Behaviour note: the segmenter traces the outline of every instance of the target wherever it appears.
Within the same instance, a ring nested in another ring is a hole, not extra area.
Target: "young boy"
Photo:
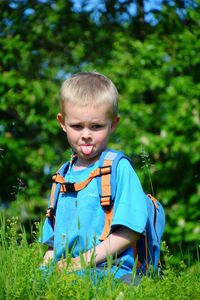
[[[119,278],[124,275],[131,273],[134,264],[133,251],[132,245],[144,231],[147,220],[147,212],[145,196],[138,178],[130,163],[127,159],[122,158],[117,167],[116,182],[117,189],[114,204],[114,210],[110,233],[106,239],[102,242],[98,239],[103,231],[105,214],[100,204],[99,196],[96,179],[94,179],[83,189],[78,192],[60,193],[57,204],[55,225],[54,230],[47,241],[42,241],[50,246],[44,257],[44,265],[51,259],[56,262],[59,270],[61,271],[67,268],[74,271],[81,271],[81,261],[80,256],[84,257],[85,264],[89,266],[94,267],[98,270],[106,270],[107,262],[107,257],[113,256],[113,263],[111,270],[115,277]],[[120,120],[118,113],[118,93],[116,88],[110,79],[96,72],[81,72],[66,80],[63,84],[61,90],[61,112],[58,113],[57,119],[66,135],[68,142],[76,156],[65,177],[66,182],[81,182],[87,178],[93,169],[98,168],[98,161],[103,151],[106,150],[110,134],[114,132]],[[71,265],[67,267],[66,250],[72,254]],[[46,236],[47,226],[47,221],[43,228],[44,237]]]

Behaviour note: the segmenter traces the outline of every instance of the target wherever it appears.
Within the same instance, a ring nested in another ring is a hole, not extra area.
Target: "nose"
[[[91,132],[89,128],[84,128],[82,132],[82,137],[81,135],[82,139],[87,140],[92,138]]]

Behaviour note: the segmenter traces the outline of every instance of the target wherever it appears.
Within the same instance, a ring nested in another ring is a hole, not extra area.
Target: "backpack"
[[[48,224],[48,230],[43,232],[43,243],[53,246],[53,230],[55,222],[56,209],[59,193],[77,192],[85,187],[96,177],[100,198],[100,202],[105,214],[105,222],[103,231],[99,240],[103,241],[109,234],[112,221],[113,210],[113,206],[115,198],[116,188],[116,172],[119,161],[123,158],[127,159],[131,164],[133,166],[130,158],[125,155],[122,152],[108,149],[102,153],[99,160],[99,166],[91,172],[89,176],[85,181],[78,183],[65,182],[64,176],[71,165],[72,161],[65,163],[52,178],[53,181],[50,199],[50,205],[46,212],[46,221]],[[134,252],[134,256],[137,261],[137,274],[147,274],[150,266],[154,272],[159,271],[159,264],[161,240],[164,231],[165,223],[165,213],[163,208],[159,201],[150,194],[146,195],[148,217],[144,234],[142,234],[138,241],[133,244]]]

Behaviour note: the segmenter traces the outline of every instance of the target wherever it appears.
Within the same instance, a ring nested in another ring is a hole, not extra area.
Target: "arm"
[[[123,226],[121,226],[114,232],[109,235],[104,241],[97,245],[95,249],[92,249],[83,254],[84,262],[85,260],[86,265],[90,265],[94,252],[94,264],[97,265],[105,261],[106,261],[107,257],[111,255],[112,256],[118,255],[128,248],[134,242],[139,238],[140,234],[135,232],[128,228]],[[81,269],[81,266],[80,257],[77,257],[72,259],[72,270],[77,270]],[[65,268],[67,267],[65,260],[62,260],[58,262],[58,268],[60,271]]]
[[[117,254],[118,255],[120,254],[128,248],[130,247],[133,242],[137,241],[137,240],[140,236],[140,234],[135,232],[128,228],[123,226],[121,226],[114,232],[109,235],[103,242],[98,245],[97,246],[95,250],[95,264],[98,264],[104,262],[109,255],[113,256]],[[89,260],[90,262],[90,257]]]
[[[145,228],[147,220],[147,209],[145,196],[141,184],[137,175],[133,169],[130,163],[127,159],[121,159],[117,168],[117,187],[114,206],[115,206],[115,211],[112,222],[112,227],[121,226],[114,231],[101,243],[92,249],[83,254],[83,257],[86,265],[97,265],[106,261],[107,257],[112,255],[114,257],[120,254],[125,250],[130,247],[132,243],[138,239],[140,235],[138,232],[142,233]],[[72,270],[76,270],[81,269],[80,256],[75,258],[71,259],[72,266]],[[71,266],[67,266],[66,261],[63,260],[58,263],[59,270]],[[127,224],[131,224],[131,226],[135,231],[129,229]]]
[[[43,258],[43,259],[42,265],[46,265],[50,262],[49,261],[53,259],[54,253],[53,248],[49,248],[46,252]]]

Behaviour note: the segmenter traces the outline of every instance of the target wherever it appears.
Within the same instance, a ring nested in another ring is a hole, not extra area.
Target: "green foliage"
[[[199,1],[194,1],[194,5],[190,5],[183,1],[180,8],[180,1],[163,1],[162,9],[146,12],[140,1],[135,1],[139,8],[135,15],[130,12],[131,0],[113,6],[113,1],[107,1],[102,11],[102,5],[96,8],[85,5],[78,11],[74,10],[73,1],[27,1],[22,1],[1,1],[0,6],[0,17],[2,28],[0,38],[0,115],[1,119],[0,130],[0,169],[1,183],[0,190],[1,208],[6,210],[7,216],[17,215],[27,228],[34,220],[39,220],[46,206],[50,188],[50,178],[62,162],[69,158],[69,151],[65,138],[56,122],[56,115],[59,109],[58,105],[59,91],[61,81],[75,71],[94,69],[110,77],[118,87],[120,94],[120,105],[121,123],[109,146],[126,151],[125,152],[132,157],[146,192],[152,191],[152,181],[155,194],[164,205],[167,215],[167,223],[165,236],[171,248],[178,249],[181,242],[183,249],[196,249],[200,241],[200,213],[198,209],[200,200],[199,170],[200,128],[199,104],[200,92],[199,76],[200,24]],[[150,162],[147,169],[142,158],[144,151],[149,154]],[[152,22],[144,21],[151,15]]]
[[[0,223],[0,299],[4,300],[15,299],[45,299],[49,300],[60,299],[108,299],[112,300],[135,299],[182,299],[199,299],[200,293],[199,281],[200,279],[200,265],[198,260],[191,268],[183,264],[179,265],[178,270],[172,268],[171,259],[165,245],[164,258],[166,262],[166,267],[161,278],[149,277],[143,277],[138,286],[128,285],[118,280],[114,280],[112,276],[108,275],[94,283],[93,279],[87,272],[82,276],[78,276],[74,273],[70,273],[66,271],[58,273],[56,269],[49,275],[42,273],[39,267],[41,263],[44,249],[36,241],[38,233],[38,223],[32,237],[34,241],[32,244],[28,244],[25,230],[21,226],[18,220],[15,218],[5,221],[5,219],[1,214]]]
[[[28,245],[25,231],[21,227],[20,233],[18,233],[19,222],[16,218],[12,218],[6,222],[5,221],[1,214],[1,218],[0,223],[1,223],[0,232],[0,264],[1,268],[0,283],[0,299],[21,299],[25,297],[26,299],[30,299],[30,295],[34,295],[34,291],[36,287],[37,280],[40,280],[36,272],[39,262],[39,247],[36,243]]]
[[[134,158],[134,153],[142,156],[143,148],[149,154],[152,164],[150,168],[154,189],[157,197],[164,204],[167,214],[167,223],[165,235],[171,245],[190,242],[195,246],[199,244],[200,238],[199,214],[198,205],[200,200],[199,171],[200,128],[199,105],[200,92],[198,79],[200,59],[198,53],[200,46],[199,42],[195,42],[196,38],[200,33],[198,19],[189,11],[187,20],[191,26],[182,26],[176,15],[168,15],[168,19],[174,17],[179,26],[168,31],[167,36],[164,34],[158,38],[158,32],[166,26],[165,21],[160,21],[155,32],[148,35],[144,41],[136,40],[129,35],[129,39],[120,32],[116,33],[116,42],[112,50],[111,57],[108,63],[109,67],[109,73],[106,67],[101,70],[111,76],[119,88],[120,96],[121,125],[118,131],[118,147]],[[151,188],[151,183],[143,168],[139,173],[147,193]],[[138,163],[136,159],[136,164],[143,167],[142,162]]]

